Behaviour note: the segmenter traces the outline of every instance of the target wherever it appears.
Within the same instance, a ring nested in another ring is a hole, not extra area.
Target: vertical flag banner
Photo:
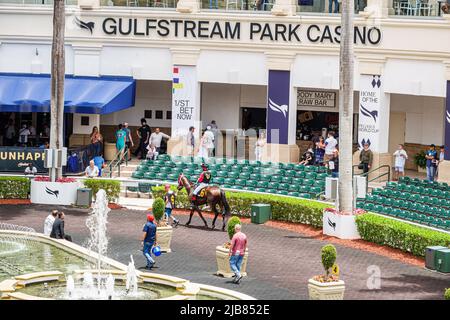
[[[195,126],[195,116],[199,109],[198,92],[198,84],[195,66],[174,66],[173,69],[172,94],[172,136],[182,136],[186,135],[190,126]]]
[[[268,90],[267,125],[267,142],[277,144],[288,144],[289,110],[290,76],[290,71],[269,70]]]
[[[446,106],[444,118],[445,118],[445,142],[444,140],[445,150],[444,159],[446,160],[450,160],[450,81],[447,81],[446,94]]]
[[[381,106],[382,80],[380,75],[361,75],[360,80],[359,109],[358,143],[361,149],[365,143],[369,143],[370,147],[373,151],[378,151],[379,147],[380,123],[379,119]]]

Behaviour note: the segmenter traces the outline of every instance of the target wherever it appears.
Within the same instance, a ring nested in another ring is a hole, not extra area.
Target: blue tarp
[[[64,112],[69,113],[100,114],[105,114],[114,112],[134,106],[135,98],[135,80],[130,77],[115,77],[111,76],[93,77],[84,77],[65,75],[65,105]],[[16,74],[0,74],[0,112],[50,112],[50,99],[51,88],[50,75]]]

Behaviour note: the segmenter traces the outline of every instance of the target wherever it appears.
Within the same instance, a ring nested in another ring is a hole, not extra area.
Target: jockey
[[[202,189],[208,185],[211,179],[211,173],[208,169],[208,168],[207,164],[203,163],[202,162],[201,168],[202,166],[203,171],[200,175],[197,181],[197,186],[193,192],[192,200],[196,200],[196,197],[200,191]]]

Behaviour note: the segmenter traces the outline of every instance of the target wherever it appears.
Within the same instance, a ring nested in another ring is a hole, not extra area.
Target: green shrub
[[[0,199],[27,199],[30,191],[30,179],[23,177],[0,177]]]
[[[152,212],[156,220],[156,221],[160,222],[164,215],[165,204],[163,199],[162,198],[158,198],[154,200],[152,207]]]
[[[333,266],[335,263],[337,255],[337,252],[335,246],[331,244],[330,244],[323,246],[321,252],[322,263],[328,277],[329,271]]]
[[[446,300],[450,300],[450,288],[447,288],[445,291],[444,295],[444,299]]]
[[[316,228],[322,228],[322,222],[323,210],[331,205],[312,200],[297,198],[282,197],[282,196],[240,192],[225,192],[232,214],[243,217],[251,217],[251,205],[257,203],[263,203],[270,204],[272,209],[272,219],[274,220],[291,222],[311,225]],[[185,190],[177,193],[177,207],[186,209],[190,209],[190,203]],[[161,197],[165,194],[164,187],[153,187],[152,192],[155,199]],[[176,187],[173,185],[172,190],[176,191]]]
[[[420,151],[420,152],[416,154],[415,153],[414,160],[415,165],[421,168],[425,168],[426,167],[426,163],[427,159],[425,157],[425,151]]]
[[[232,239],[235,233],[235,226],[242,223],[238,217],[234,216],[229,219],[227,225],[227,229],[230,240]]]
[[[85,179],[84,182],[85,187],[92,189],[93,195],[95,196],[100,189],[102,189],[106,192],[108,199],[110,202],[114,202],[119,198],[120,194],[120,185],[121,187],[120,181],[101,179]]]
[[[359,233],[364,240],[409,252],[416,256],[424,257],[427,246],[449,246],[450,242],[450,235],[442,232],[436,231],[395,220],[369,213],[357,216],[356,222]]]

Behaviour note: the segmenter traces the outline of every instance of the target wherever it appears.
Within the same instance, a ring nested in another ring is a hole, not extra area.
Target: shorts
[[[397,172],[398,170],[398,172],[403,173],[404,171],[404,167],[401,167],[397,166],[393,169]]]

